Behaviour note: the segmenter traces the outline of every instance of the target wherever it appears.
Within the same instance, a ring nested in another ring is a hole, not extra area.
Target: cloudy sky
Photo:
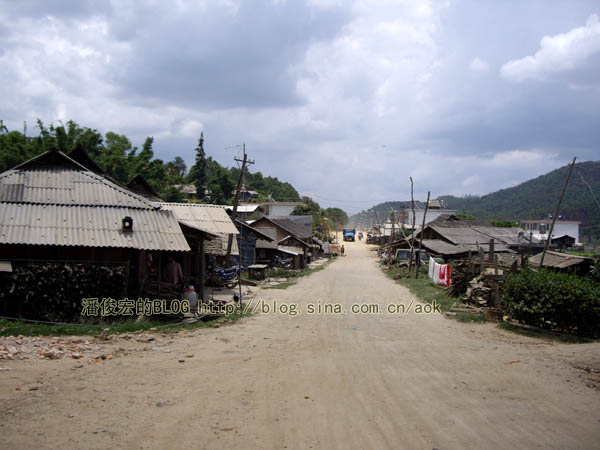
[[[410,198],[409,175],[414,178],[417,198],[447,194],[483,194],[517,184],[565,164],[575,156],[580,160],[600,160],[600,5],[598,1],[510,0],[503,1],[463,0],[438,1],[410,0],[262,0],[180,0],[162,1],[0,0],[0,117],[9,128],[21,130],[26,120],[31,134],[37,117],[46,123],[73,120],[84,126],[128,135],[139,147],[146,136],[155,136],[155,155],[167,161],[180,154],[191,165],[199,133],[204,130],[207,153],[228,166],[240,150],[230,146],[246,142],[248,154],[257,163],[251,168],[287,181],[325,206],[339,206],[352,213],[382,201]]]

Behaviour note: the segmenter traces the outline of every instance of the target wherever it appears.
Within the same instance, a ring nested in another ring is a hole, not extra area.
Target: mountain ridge
[[[537,219],[546,218],[553,214],[568,174],[569,165],[565,165],[545,174],[529,180],[512,187],[503,189],[481,196],[469,195],[458,197],[450,195],[440,195],[437,199],[443,201],[446,208],[456,210],[460,213],[472,215],[481,219],[514,220]],[[576,220],[581,222],[580,234],[595,241],[600,240],[600,206],[597,202],[600,198],[600,161],[588,161],[575,164],[559,213],[566,220]],[[398,211],[411,202],[392,201],[378,204],[372,208],[379,214],[389,212],[391,207]],[[359,218],[360,214],[353,216]]]

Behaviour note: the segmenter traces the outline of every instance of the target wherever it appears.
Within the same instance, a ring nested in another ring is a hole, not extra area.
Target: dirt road
[[[410,305],[412,294],[383,275],[364,243],[345,243],[347,256],[285,290],[262,290],[258,296],[267,306],[296,304],[302,315],[260,313],[230,326],[140,339],[116,339],[100,345],[104,352],[115,352],[116,358],[92,364],[76,360],[36,360],[2,363],[13,370],[0,372],[0,448],[82,448],[163,449],[167,448],[410,449],[600,449],[600,391],[589,386],[589,374],[575,367],[600,363],[600,344],[561,344],[522,337],[501,330],[492,324],[462,324],[435,314],[414,314],[414,310],[406,314],[386,314],[387,305]],[[347,314],[307,314],[311,304],[317,309],[319,303],[339,303]],[[352,314],[354,304],[379,304],[383,314]]]

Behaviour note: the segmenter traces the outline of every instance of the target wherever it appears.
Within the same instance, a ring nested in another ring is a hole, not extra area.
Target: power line
[[[582,172],[581,174],[580,168],[576,167],[577,171],[577,172],[585,185],[587,186],[595,202],[599,209],[600,209],[600,203],[596,197],[593,191],[591,186],[587,182],[584,178]]]

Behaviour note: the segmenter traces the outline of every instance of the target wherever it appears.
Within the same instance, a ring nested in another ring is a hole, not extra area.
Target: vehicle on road
[[[343,229],[343,240],[346,241],[350,241],[354,242],[355,241],[356,229]]]

